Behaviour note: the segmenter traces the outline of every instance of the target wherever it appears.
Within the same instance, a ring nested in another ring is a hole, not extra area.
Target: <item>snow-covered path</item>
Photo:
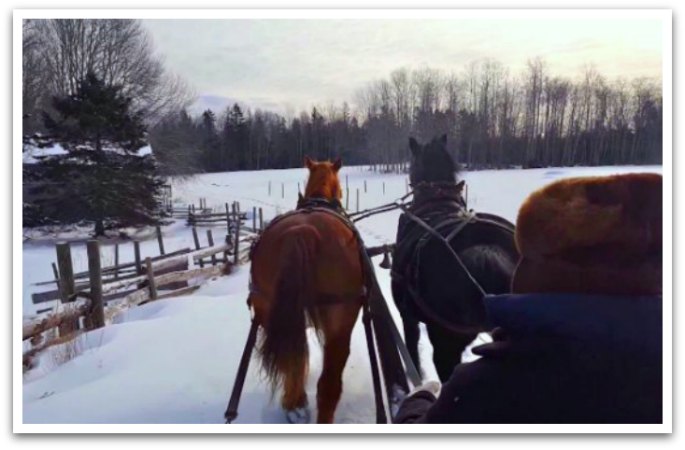
[[[74,345],[45,353],[38,367],[25,375],[23,395],[23,423],[221,423],[249,326],[249,312],[245,304],[249,270],[247,264],[231,275],[207,283],[193,295],[155,302],[128,311],[113,324],[85,335]],[[242,207],[263,206],[266,219],[295,206],[298,181],[303,187],[306,176],[305,168],[292,170],[207,174],[174,186],[174,198],[180,202],[196,202],[203,196],[210,206],[239,200]],[[599,168],[548,169],[473,172],[465,175],[469,188],[469,207],[501,215],[514,221],[520,204],[531,191],[556,179],[571,176],[642,171],[661,172],[661,167],[605,167]],[[336,415],[336,423],[373,423],[375,418],[370,371],[363,330],[360,321],[354,331],[350,358],[345,370],[343,393]],[[405,194],[405,176],[376,174],[357,167],[342,168],[343,188],[347,174],[351,194],[350,209],[355,210],[355,191],[359,188],[361,209],[391,201]],[[257,360],[253,359],[241,401],[238,423],[285,423],[277,401],[272,401],[257,369]],[[32,281],[51,278],[51,246],[26,243],[24,247],[24,316],[34,312],[26,291]],[[392,212],[365,220],[358,225],[367,245],[394,242],[398,212]],[[310,335],[311,361],[307,389],[311,404],[315,398],[316,383],[321,367],[321,353],[316,339]],[[187,226],[176,224],[164,231],[173,243],[168,252],[192,243]],[[376,272],[397,323],[401,323],[392,301],[388,271],[377,268]],[[424,335],[421,346],[427,378],[436,378],[430,361],[431,349]],[[57,365],[57,360],[69,351],[79,355],[65,363]],[[76,248],[74,259],[83,257]],[[386,194],[382,194],[382,182],[386,184]],[[364,179],[367,183],[367,194],[363,192]],[[281,182],[286,196],[281,199]],[[269,180],[272,184],[270,197],[268,193]],[[155,245],[154,239],[143,245]]]

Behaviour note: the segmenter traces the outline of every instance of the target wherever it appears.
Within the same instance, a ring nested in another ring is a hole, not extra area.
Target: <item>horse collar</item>
[[[297,205],[296,210],[302,210],[314,208],[326,208],[331,209],[337,212],[343,210],[342,205],[338,199],[329,199],[322,197],[315,197],[305,198],[301,197],[298,201]]]

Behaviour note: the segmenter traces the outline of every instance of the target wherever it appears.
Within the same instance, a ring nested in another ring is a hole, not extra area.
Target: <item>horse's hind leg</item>
[[[328,306],[322,309],[321,319],[324,336],[323,369],[317,385],[317,406],[318,412],[317,423],[333,423],[335,411],[342,392],[342,376],[350,351],[350,342],[352,330],[359,312],[360,305],[342,305]]]
[[[456,365],[461,363],[462,354],[465,348],[475,339],[476,335],[474,334],[463,335],[451,333],[435,325],[427,325],[428,334],[433,348],[433,359],[435,367],[441,382],[447,381],[450,377]]]
[[[407,315],[402,317],[404,332],[404,336],[406,345],[411,358],[417,370],[422,374],[421,370],[420,359],[418,351],[418,346],[420,334],[419,323],[416,319]]]

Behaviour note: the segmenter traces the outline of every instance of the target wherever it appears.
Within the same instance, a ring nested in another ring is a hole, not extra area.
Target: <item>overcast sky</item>
[[[237,100],[249,105],[281,112],[295,112],[312,106],[347,101],[353,104],[355,91],[371,81],[388,77],[391,71],[400,67],[416,68],[429,67],[460,73],[469,62],[484,58],[497,59],[515,75],[523,71],[527,59],[538,56],[545,60],[550,73],[572,77],[577,76],[586,64],[594,64],[599,72],[610,77],[661,77],[662,48],[661,23],[657,20],[487,20],[481,19],[451,20],[281,20],[251,19],[247,20],[143,20],[169,69],[185,78],[203,98],[204,104],[222,109],[225,102]]]

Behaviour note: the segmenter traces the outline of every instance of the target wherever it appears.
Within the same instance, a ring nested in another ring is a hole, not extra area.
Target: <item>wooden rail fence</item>
[[[226,221],[228,233],[223,243],[215,245],[211,229],[206,230],[207,246],[201,247],[195,225],[192,229],[195,249],[185,248],[165,253],[162,231],[158,226],[156,232],[160,255],[142,257],[139,240],[133,241],[134,251],[134,261],[119,263],[119,243],[114,247],[115,265],[101,267],[100,241],[94,240],[87,241],[88,270],[74,273],[71,252],[71,244],[62,241],[56,245],[57,264],[52,263],[54,280],[39,282],[34,285],[55,285],[56,289],[32,294],[32,303],[38,303],[61,300],[62,309],[24,322],[22,339],[30,343],[28,350],[24,352],[24,371],[32,367],[35,355],[50,346],[66,342],[80,334],[82,329],[89,330],[103,327],[107,320],[125,309],[152,301],[189,294],[199,288],[199,284],[189,285],[190,280],[206,279],[230,273],[232,266],[248,260],[250,245],[256,238],[263,225],[261,207],[259,211],[259,231],[257,227],[257,209],[253,208],[253,221],[251,230],[242,223],[246,220],[246,214],[240,212],[240,204],[234,203],[231,208],[226,204],[226,212],[220,214],[221,221]],[[60,331],[47,337],[54,328]],[[207,207],[205,201],[201,199],[201,208]]]

